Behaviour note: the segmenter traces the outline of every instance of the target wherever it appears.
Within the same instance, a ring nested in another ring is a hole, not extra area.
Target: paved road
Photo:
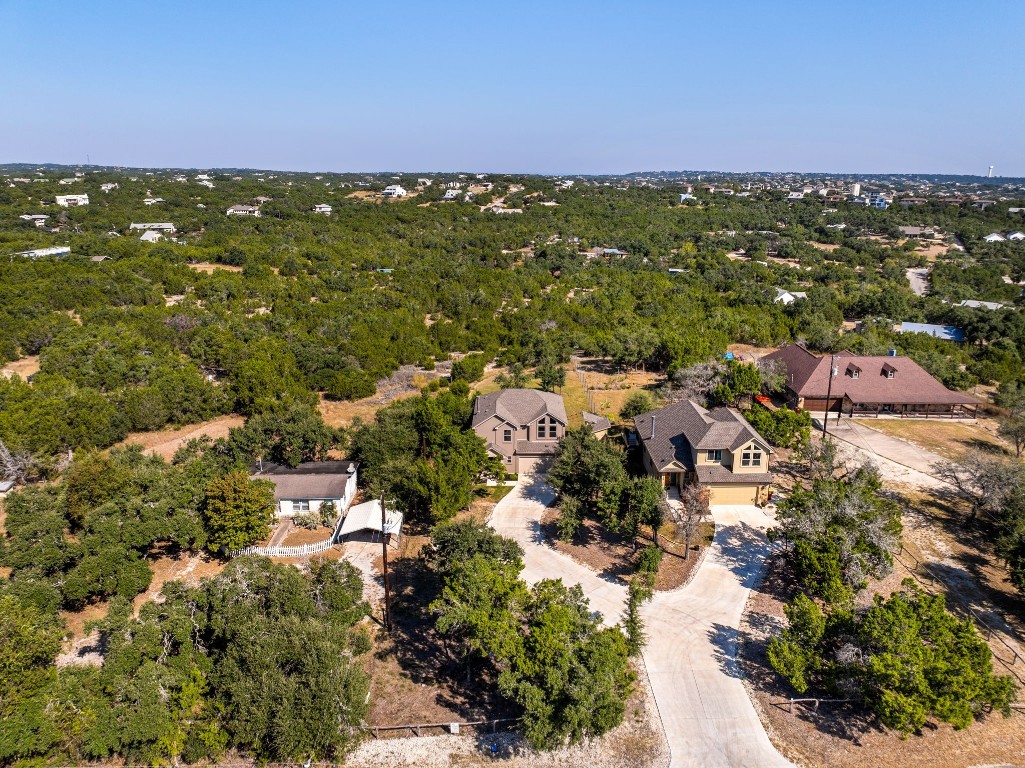
[[[649,642],[644,652],[644,659],[671,751],[671,767],[783,768],[791,766],[771,745],[741,681],[736,654],[737,629],[750,590],[759,579],[768,547],[763,531],[771,520],[756,507],[715,507],[713,513],[716,523],[715,539],[695,577],[684,589],[659,594],[643,608]],[[531,583],[547,577],[561,578],[567,583],[580,583],[593,608],[602,612],[608,625],[616,623],[623,612],[626,591],[623,584],[606,581],[592,571],[544,544],[540,539],[540,520],[545,508],[556,498],[554,492],[541,482],[525,480],[496,505],[490,523],[501,534],[517,540],[525,550],[523,578]]]
[[[906,275],[912,290],[917,296],[924,296],[928,293],[930,268],[911,268],[906,271]]]

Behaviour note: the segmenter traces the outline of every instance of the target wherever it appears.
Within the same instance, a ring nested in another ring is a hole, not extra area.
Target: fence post
[[[790,698],[789,703],[789,713],[793,715],[794,699]]]

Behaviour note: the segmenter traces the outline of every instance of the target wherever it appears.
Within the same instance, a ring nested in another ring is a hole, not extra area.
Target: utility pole
[[[822,435],[824,440],[827,433],[827,427],[828,417],[831,395],[831,388],[832,380],[835,376],[837,372],[835,366],[835,355],[831,354],[829,373],[829,377],[827,387],[827,396],[825,406],[822,428]]]
[[[384,491],[382,492],[381,501],[382,526],[381,530],[383,551],[383,573],[384,595],[383,620],[385,630],[390,633],[392,629],[390,611],[390,590],[388,568],[388,538],[385,531],[386,525],[386,508]]]

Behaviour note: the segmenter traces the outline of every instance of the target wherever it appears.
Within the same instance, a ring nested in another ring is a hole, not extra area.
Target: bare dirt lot
[[[230,265],[201,262],[188,264],[189,268],[195,271],[207,274],[211,274],[217,270],[240,273],[243,271],[243,267]]]
[[[24,380],[39,371],[39,355],[22,357],[18,360],[6,363],[0,371],[0,375],[8,378],[16,374]]]
[[[172,459],[176,451],[190,440],[205,436],[215,439],[227,437],[230,429],[244,425],[244,417],[231,413],[208,421],[179,428],[149,432],[130,433],[119,445],[141,445],[145,452],[160,456],[166,460]]]

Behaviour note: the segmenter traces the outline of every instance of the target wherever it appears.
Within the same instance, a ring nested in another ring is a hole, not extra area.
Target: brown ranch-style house
[[[475,432],[486,441],[490,451],[501,459],[507,473],[530,474],[542,468],[542,463],[553,455],[567,427],[567,417],[562,397],[553,393],[527,389],[507,389],[476,397],[471,425]]]
[[[948,389],[911,359],[894,353],[883,356],[858,356],[842,351],[832,357],[835,373],[830,384],[831,356],[818,357],[799,345],[792,345],[766,355],[764,361],[778,360],[786,367],[786,403],[792,408],[841,413],[850,416],[875,416],[976,418],[978,401],[970,396]]]
[[[644,467],[650,475],[660,478],[664,486],[671,489],[695,482],[709,489],[709,504],[760,504],[767,501],[772,477],[769,468],[769,456],[773,453],[767,442],[736,409],[728,408],[715,408],[708,410],[689,400],[684,400],[658,410],[639,415],[633,421],[642,446]]]

